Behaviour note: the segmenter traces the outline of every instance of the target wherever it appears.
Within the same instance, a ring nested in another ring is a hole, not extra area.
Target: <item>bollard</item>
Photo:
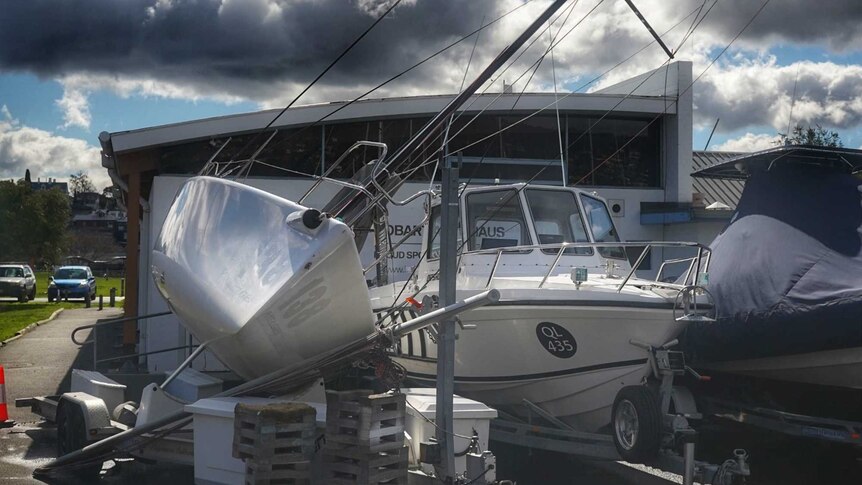
[[[112,287],[110,290],[109,297],[109,306],[111,307],[115,307],[116,292],[116,288]]]
[[[103,295],[99,295],[99,300],[98,309],[99,311],[103,310]]]
[[[120,290],[120,296],[124,297],[125,289],[125,278],[122,278],[120,281],[121,285]]]
[[[86,309],[91,307],[91,300],[89,292],[87,292],[84,300]]]

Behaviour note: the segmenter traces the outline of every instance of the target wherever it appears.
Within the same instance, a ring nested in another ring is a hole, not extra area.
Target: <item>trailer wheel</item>
[[[57,412],[57,430],[58,456],[63,456],[74,451],[80,450],[88,444],[88,435],[82,409],[75,405],[71,405],[61,402]],[[97,463],[80,467],[76,467],[71,473],[80,478],[85,479],[98,479],[103,464]]]
[[[661,418],[657,397],[651,389],[645,386],[626,386],[620,390],[614,401],[612,415],[613,440],[617,450],[623,460],[634,463],[645,463],[654,459],[657,455],[661,439]]]

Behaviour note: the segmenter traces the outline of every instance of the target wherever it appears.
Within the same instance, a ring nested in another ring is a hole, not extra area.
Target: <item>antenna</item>
[[[785,145],[789,144],[789,140],[792,121],[792,117],[796,96],[798,80],[800,68],[802,66],[797,66],[797,70],[791,102],[789,117],[788,122],[788,126],[785,137]]]
[[[711,131],[707,141],[704,147],[704,151],[708,150],[709,144],[718,125],[721,118],[717,118],[715,123]]]

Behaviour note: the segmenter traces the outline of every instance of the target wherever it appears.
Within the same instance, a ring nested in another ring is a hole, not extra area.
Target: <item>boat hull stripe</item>
[[[455,382],[506,382],[525,381],[559,377],[600,370],[646,364],[647,358],[624,361],[620,361],[581,367],[541,373],[519,375],[513,376],[491,376],[471,377],[455,376]],[[407,374],[409,377],[429,380],[436,380],[436,375],[412,372],[408,371]],[[419,360],[403,356],[398,356],[402,359]]]
[[[673,302],[645,302],[623,301],[593,300],[502,300],[497,302],[485,305],[489,307],[506,306],[539,306],[562,307],[601,307],[616,308],[620,307],[631,308],[658,309],[673,309]],[[376,313],[386,312],[392,309],[389,308],[378,308],[373,310]],[[699,305],[706,309],[709,305]]]

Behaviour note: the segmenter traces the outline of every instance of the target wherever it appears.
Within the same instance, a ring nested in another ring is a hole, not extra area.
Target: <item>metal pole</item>
[[[163,389],[183,371],[201,352],[205,350],[209,342],[204,342],[195,349],[190,356],[173,371],[159,387]]]
[[[453,318],[459,314],[485,305],[495,303],[499,301],[500,295],[499,291],[495,289],[491,289],[467,298],[460,302],[446,307],[443,307],[403,323],[392,326],[392,334],[395,339],[399,339],[405,335],[449,318]]]
[[[455,345],[455,318],[447,318],[439,324],[439,330],[437,360],[436,407],[436,438],[440,448],[441,461],[437,468],[438,477],[445,483],[454,483],[455,472],[454,459],[453,412]],[[457,247],[457,237],[459,220],[458,179],[458,167],[453,167],[449,156],[443,160],[441,206],[441,245],[439,291],[440,305],[444,307],[456,303]]]
[[[689,441],[684,444],[684,468],[683,485],[691,485],[694,483],[695,461],[695,444],[696,443]]]

